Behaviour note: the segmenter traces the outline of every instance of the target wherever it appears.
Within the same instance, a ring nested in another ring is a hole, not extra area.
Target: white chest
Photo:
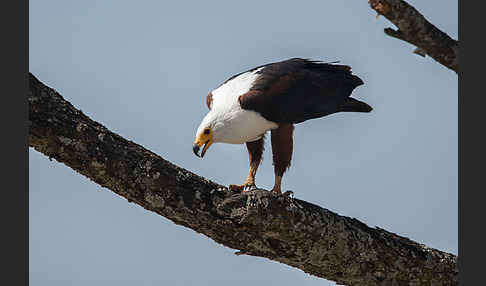
[[[220,125],[215,127],[215,141],[234,144],[242,144],[250,141],[254,141],[262,137],[266,131],[279,127],[276,123],[267,120],[254,111],[249,111],[238,108],[231,112],[231,115],[222,120]]]

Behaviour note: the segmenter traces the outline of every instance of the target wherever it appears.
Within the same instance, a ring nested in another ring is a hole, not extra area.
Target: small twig
[[[407,40],[405,36],[400,30],[396,30],[392,28],[385,28],[384,31],[387,35],[404,41],[408,41]]]
[[[248,255],[248,253],[244,251],[240,250],[242,251],[238,251],[234,253],[234,254],[238,256],[243,255]]]
[[[418,11],[414,7],[402,0],[369,0],[370,7],[376,11],[378,15],[382,15],[398,27],[398,31],[388,27],[384,29],[385,34],[409,43],[417,47],[413,52],[424,57],[428,55],[441,64],[448,68],[454,70],[457,74],[459,66],[458,50],[459,42],[453,39],[432,24]]]

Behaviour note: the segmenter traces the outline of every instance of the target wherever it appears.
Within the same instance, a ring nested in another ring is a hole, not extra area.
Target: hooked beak
[[[193,151],[196,156],[200,157],[199,152],[200,146],[196,144],[194,144],[193,147]]]
[[[195,142],[193,145],[193,151],[195,155],[201,158],[203,158],[210,145],[212,144],[212,140],[209,140],[202,144],[198,142]],[[202,151],[200,155],[199,156],[199,152],[201,145],[204,145]]]

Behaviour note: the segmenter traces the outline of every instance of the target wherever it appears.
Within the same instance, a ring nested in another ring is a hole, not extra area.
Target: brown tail
[[[368,112],[372,111],[373,108],[366,103],[355,99],[350,97],[348,97],[345,103],[341,106],[340,111],[343,112]]]

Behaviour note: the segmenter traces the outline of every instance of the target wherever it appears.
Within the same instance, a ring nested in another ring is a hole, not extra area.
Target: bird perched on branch
[[[281,193],[281,183],[283,175],[290,165],[293,151],[293,132],[295,124],[311,119],[323,117],[338,112],[369,112],[373,109],[367,104],[350,97],[353,90],[363,84],[362,80],[351,72],[351,68],[348,66],[296,58],[264,65],[233,76],[207,95],[206,104],[210,110],[198,127],[193,147],[194,153],[202,158],[212,144],[218,142],[236,144],[246,144],[248,150],[250,165],[248,177],[242,185],[229,185],[230,190],[247,191],[255,187],[255,176],[261,161],[264,148],[265,133],[270,130],[275,178],[275,182],[272,192]],[[201,146],[203,150],[199,156]]]

